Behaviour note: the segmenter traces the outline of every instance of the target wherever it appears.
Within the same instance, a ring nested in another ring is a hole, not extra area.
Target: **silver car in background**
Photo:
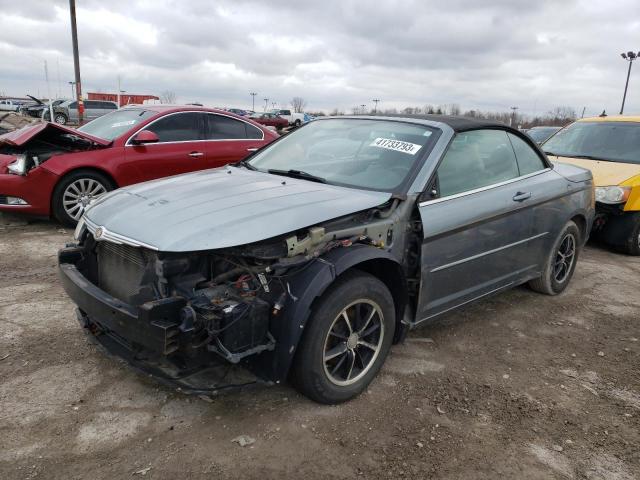
[[[594,218],[594,191],[590,171],[565,164],[552,165],[529,137],[507,126],[462,118],[431,116],[416,118],[359,116],[318,119],[270,144],[238,164],[126,187],[105,195],[88,208],[75,233],[76,242],[59,253],[60,274],[66,292],[77,305],[78,319],[88,334],[111,351],[146,372],[191,393],[204,393],[258,381],[274,384],[289,379],[301,392],[320,403],[339,403],[363,392],[381,367],[393,342],[401,341],[409,330],[469,303],[528,282],[533,290],[550,295],[560,294],[569,283]],[[245,376],[230,375],[230,365],[238,365]]]
[[[71,124],[78,124],[79,120],[78,111],[78,104],[77,100],[66,100],[53,107],[54,122],[62,125]],[[118,109],[116,102],[93,100],[85,100],[84,105],[85,109],[83,119],[85,123],[106,114],[114,111]],[[43,119],[50,122],[50,114],[48,109],[44,109],[43,114]]]

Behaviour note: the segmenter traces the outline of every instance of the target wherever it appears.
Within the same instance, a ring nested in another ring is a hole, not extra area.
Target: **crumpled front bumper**
[[[162,383],[179,389],[185,393],[198,394],[209,394],[230,389],[244,387],[263,382],[243,368],[227,363],[211,353],[209,362],[192,362],[173,354],[192,340],[191,336],[180,331],[178,322],[180,309],[185,305],[184,300],[172,298],[146,303],[138,307],[128,305],[113,297],[89,281],[76,266],[82,257],[82,249],[72,246],[59,252],[59,274],[65,291],[77,306],[77,318],[87,334],[111,354],[125,360],[136,369],[152,376]]]

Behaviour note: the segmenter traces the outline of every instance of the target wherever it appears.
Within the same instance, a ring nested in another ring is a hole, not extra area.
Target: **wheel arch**
[[[60,175],[58,179],[52,189],[49,201],[50,201],[50,208],[51,214],[53,217],[54,198],[58,188],[61,184],[66,179],[71,175],[76,173],[81,172],[97,173],[106,177],[111,183],[114,189],[117,189],[119,186],[113,176],[107,170],[97,167],[77,167],[69,170]]]
[[[587,218],[581,213],[577,213],[579,214],[574,215],[570,220],[574,222],[577,226],[580,232],[581,238],[581,242],[583,245],[587,241],[589,234],[589,230],[587,227]]]
[[[289,278],[286,282],[291,294],[279,318],[271,324],[272,333],[276,339],[277,345],[274,351],[264,353],[251,366],[254,371],[263,378],[278,382],[286,379],[306,325],[313,311],[314,304],[340,276],[348,271],[361,270],[369,273],[378,278],[388,287],[393,297],[396,311],[396,327],[400,325],[406,304],[406,282],[401,265],[398,260],[387,251],[372,246],[354,245],[350,247],[334,249],[298,274]]]
[[[373,258],[353,265],[340,275],[350,271],[357,270],[366,272],[377,278],[384,283],[389,290],[393,298],[395,310],[397,331],[404,316],[404,312],[408,302],[408,297],[406,279],[404,272],[401,265],[395,261],[388,258]]]

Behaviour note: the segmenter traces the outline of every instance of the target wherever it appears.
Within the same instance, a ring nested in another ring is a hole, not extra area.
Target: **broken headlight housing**
[[[22,176],[26,175],[27,171],[27,159],[26,155],[17,155],[16,160],[7,166],[8,171],[13,174]]]
[[[631,191],[631,187],[615,186],[606,186],[604,187],[596,187],[595,191],[596,201],[607,204],[617,204],[626,202],[629,196]]]

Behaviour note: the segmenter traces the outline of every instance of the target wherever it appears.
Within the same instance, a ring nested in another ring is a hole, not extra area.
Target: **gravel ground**
[[[56,251],[71,239],[71,232],[49,222],[25,222],[0,216],[0,479],[104,479],[145,477],[150,479],[269,478],[600,479],[626,480],[640,478],[640,288],[640,259],[622,256],[590,244],[583,253],[570,289],[559,297],[544,297],[522,287],[472,306],[411,333],[405,344],[395,346],[382,372],[363,396],[341,406],[319,406],[285,386],[249,390],[209,399],[185,396],[160,386],[97,350],[85,337],[76,322],[72,303],[65,296],[56,277]],[[243,447],[231,440],[244,434],[256,441]]]

